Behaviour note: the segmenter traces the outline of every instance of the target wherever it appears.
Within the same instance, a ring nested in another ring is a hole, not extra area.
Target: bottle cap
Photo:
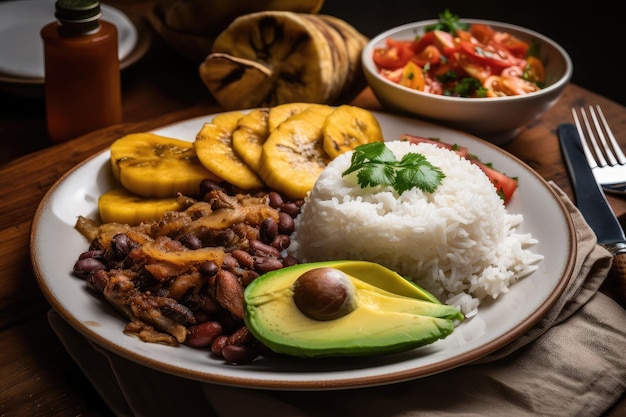
[[[57,0],[55,4],[55,16],[65,27],[75,27],[77,30],[79,26],[83,31],[88,31],[98,27],[98,20],[101,16],[101,12],[100,1],[96,0]]]

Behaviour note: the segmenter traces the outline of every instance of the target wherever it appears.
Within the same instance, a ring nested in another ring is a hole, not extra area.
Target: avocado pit
[[[350,278],[343,272],[337,269],[328,267],[322,267],[309,270],[295,280],[293,286],[293,300],[297,307],[303,314],[312,319],[322,321],[335,320],[348,314],[356,308],[356,291]]]

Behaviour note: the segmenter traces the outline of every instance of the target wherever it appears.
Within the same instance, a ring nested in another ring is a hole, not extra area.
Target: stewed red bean
[[[106,267],[104,263],[97,259],[93,257],[86,257],[78,260],[74,265],[73,270],[74,274],[80,277],[85,278],[93,271],[99,269],[104,270]]]
[[[193,347],[206,347],[211,345],[216,338],[222,334],[222,327],[220,323],[216,321],[207,321],[207,322],[191,326],[187,330],[187,336],[185,343]]]
[[[295,222],[293,217],[289,214],[285,212],[279,212],[278,232],[282,234],[289,235],[294,232],[295,226]]]
[[[155,262],[135,249],[141,246],[131,239],[132,233],[122,232],[114,235],[108,246],[96,239],[90,245],[89,250],[80,255],[74,266],[74,275],[85,279],[87,287],[99,294],[103,294],[112,275],[127,277],[130,288],[161,299],[156,305],[164,315],[172,318],[172,313],[185,312],[187,331],[184,343],[193,347],[210,349],[212,353],[230,363],[245,363],[268,351],[252,335],[246,327],[243,319],[244,311],[243,293],[248,285],[261,274],[300,263],[295,257],[283,255],[295,226],[294,217],[298,215],[303,201],[287,201],[279,193],[271,192],[266,195],[267,204],[278,211],[278,220],[269,217],[256,226],[258,230],[229,227],[212,231],[211,245],[224,247],[224,256],[220,260],[199,262],[188,265],[173,265],[166,262]],[[232,187],[206,179],[200,184],[199,193],[204,201],[211,204],[212,210],[229,209],[229,199],[217,193],[227,193],[235,198]],[[176,238],[170,237],[174,232],[160,237],[169,239],[164,250],[173,252],[201,249],[206,242],[206,236],[195,229],[186,229],[185,233]],[[194,221],[203,216],[203,210],[190,210],[187,215]],[[125,291],[121,285],[118,291]],[[146,233],[144,228],[139,233]]]
[[[268,244],[272,243],[274,239],[278,233],[279,229],[279,223],[272,218],[266,218],[261,224],[259,230],[260,237],[261,241]]]
[[[227,362],[232,363],[240,363],[238,364],[248,363],[254,360],[258,356],[258,352],[253,346],[249,346],[229,345],[228,344],[221,349],[221,355]]]

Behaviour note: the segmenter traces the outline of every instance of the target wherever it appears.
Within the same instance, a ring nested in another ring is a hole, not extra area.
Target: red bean
[[[275,237],[271,244],[271,245],[277,249],[282,251],[282,250],[287,248],[290,244],[290,236],[285,234],[279,234],[275,236]]]
[[[109,276],[104,269],[97,269],[90,272],[86,280],[86,284],[89,289],[98,293],[102,294],[109,280]]]
[[[222,334],[222,327],[220,323],[216,321],[209,321],[189,327],[187,333],[186,344],[193,347],[203,347],[210,346],[216,338]]]
[[[94,250],[90,250],[86,252],[81,253],[79,257],[79,261],[86,258],[90,258],[103,259],[104,255],[105,255],[105,251],[101,249],[98,249]]]
[[[260,238],[262,242],[269,244],[273,241],[279,230],[279,225],[277,221],[272,218],[267,218],[260,224],[259,231]]]
[[[263,256],[270,257],[279,258],[281,255],[280,251],[268,244],[261,242],[260,240],[252,239],[249,243],[251,250],[258,256]]]
[[[84,257],[86,258],[80,259],[74,264],[73,270],[74,274],[80,277],[85,278],[93,271],[98,270],[104,270],[105,266],[102,262],[95,258],[91,257]]]
[[[263,274],[269,272],[283,268],[284,266],[281,260],[277,258],[271,257],[265,257],[257,256],[255,259],[255,270]]]
[[[223,191],[224,189],[221,185],[212,180],[208,179],[204,179],[200,184],[199,189],[201,195],[204,195],[212,191]]]
[[[203,275],[208,277],[213,276],[219,271],[219,266],[213,261],[205,261],[200,264],[198,268],[200,273]]]
[[[222,268],[228,270],[232,270],[240,266],[238,261],[235,257],[230,254],[226,254],[226,255],[223,260],[222,264]]]
[[[292,234],[295,228],[295,223],[293,217],[287,213],[283,212],[279,212],[278,232],[282,234],[288,235]]]
[[[284,212],[288,214],[292,217],[296,217],[299,213],[300,211],[300,207],[296,204],[292,202],[288,202],[280,205],[279,209],[283,212]]]
[[[257,340],[254,337],[246,326],[242,326],[230,335],[228,338],[227,344],[232,345],[241,345],[239,346],[250,345]]]
[[[212,353],[216,355],[221,357],[222,355],[222,349],[227,345],[228,337],[229,336],[224,335],[220,335],[215,339],[211,345],[210,349]]]
[[[284,267],[286,267],[296,265],[300,263],[300,261],[296,258],[292,256],[288,255],[283,258],[283,263]]]
[[[257,351],[251,346],[227,345],[223,347],[221,352],[223,357],[227,362],[232,363],[248,363],[254,360],[258,355]]]
[[[273,191],[268,193],[268,203],[270,207],[277,209],[284,203],[284,201],[281,195],[276,192]]]
[[[254,264],[254,260],[252,255],[245,251],[240,249],[236,249],[231,252],[231,254],[238,262],[241,267],[250,269],[251,268],[252,268]]]

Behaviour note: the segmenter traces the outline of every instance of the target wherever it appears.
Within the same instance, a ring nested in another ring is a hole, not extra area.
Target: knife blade
[[[617,281],[622,296],[626,297],[626,238],[622,227],[609,204],[601,187],[596,181],[594,176],[585,156],[581,139],[576,126],[570,123],[563,123],[556,129],[565,162],[572,181],[576,200],[576,205],[583,216],[596,235],[598,243],[609,251],[614,257],[610,273]]]

